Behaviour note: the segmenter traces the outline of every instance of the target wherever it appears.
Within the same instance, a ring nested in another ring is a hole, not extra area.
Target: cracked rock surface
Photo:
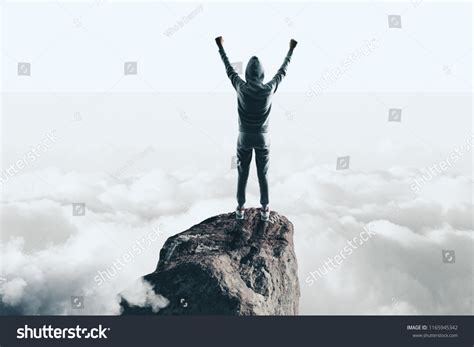
[[[185,231],[168,238],[160,252],[160,257],[156,270],[143,278],[152,285],[155,292],[169,299],[169,305],[156,314],[163,315],[210,314],[237,315],[298,315],[298,305],[300,294],[297,272],[297,263],[293,243],[293,225],[287,218],[272,211],[268,222],[261,222],[258,209],[247,209],[245,220],[237,221],[233,212],[209,218]],[[123,314],[154,314],[145,308],[133,307],[122,301]]]

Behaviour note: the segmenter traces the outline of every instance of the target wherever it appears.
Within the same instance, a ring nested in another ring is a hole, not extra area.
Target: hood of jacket
[[[249,61],[246,68],[246,74],[245,72],[246,81],[249,82],[259,83],[263,83],[264,77],[264,70],[258,58],[259,57],[253,56]]]

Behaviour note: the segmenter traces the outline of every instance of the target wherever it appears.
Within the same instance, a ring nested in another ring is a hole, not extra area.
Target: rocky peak
[[[261,222],[258,209],[247,209],[245,220],[237,221],[234,213],[226,213],[209,218],[185,231],[168,238],[160,252],[159,262],[155,271],[143,278],[150,283],[155,291],[169,300],[169,305],[157,313],[163,315],[186,314],[269,315],[297,315],[300,292],[297,271],[297,263],[293,243],[293,225],[287,218],[272,211],[268,222]],[[151,310],[130,305],[122,299],[123,314],[149,314]]]

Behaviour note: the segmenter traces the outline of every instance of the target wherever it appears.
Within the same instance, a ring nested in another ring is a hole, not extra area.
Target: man
[[[286,73],[287,67],[291,59],[293,51],[297,44],[295,40],[290,40],[290,47],[282,65],[276,74],[268,83],[264,84],[264,70],[258,58],[254,55],[248,62],[245,74],[246,81],[242,80],[229,61],[223,47],[223,37],[219,36],[215,40],[219,48],[219,52],[226,68],[226,72],[232,83],[237,93],[239,121],[239,134],[237,142],[237,162],[238,174],[236,219],[245,219],[245,193],[253,150],[255,150],[257,171],[260,189],[261,217],[262,221],[268,221],[270,215],[267,174],[269,163],[269,151],[270,143],[267,131],[272,102],[272,97]]]

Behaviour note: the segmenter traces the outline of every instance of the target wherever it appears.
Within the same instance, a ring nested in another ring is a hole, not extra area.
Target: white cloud
[[[2,288],[2,300],[6,305],[14,306],[18,304],[24,292],[24,289],[27,284],[22,278],[14,278],[14,279],[4,284]]]
[[[302,293],[300,308],[302,314],[465,314],[471,313],[472,277],[472,206],[469,180],[464,176],[438,176],[416,195],[411,191],[409,182],[417,171],[395,168],[382,172],[337,172],[324,166],[317,166],[292,174],[276,176],[272,184],[272,208],[290,218],[295,227],[295,242]],[[9,182],[2,211],[2,276],[7,279],[1,307],[3,311],[30,314],[120,314],[118,293],[127,288],[134,290],[131,301],[158,309],[167,303],[165,298],[152,296],[149,287],[133,285],[139,278],[155,269],[160,249],[167,237],[185,230],[210,216],[232,210],[234,205],[235,171],[223,174],[152,171],[117,180],[105,174],[67,173],[54,169],[47,169],[32,173],[26,173]],[[372,224],[378,233],[345,260],[343,264],[310,287],[305,281],[309,272],[315,270],[325,258],[334,256],[349,239],[360,232],[368,222]],[[147,247],[100,286],[93,278],[126,253],[135,242],[149,234],[156,225],[160,226],[157,240],[149,243]],[[71,202],[85,202],[88,208],[84,217],[72,217]],[[249,182],[248,204],[258,201],[258,183],[252,178]],[[444,264],[441,257],[441,249],[456,250],[456,264]],[[71,307],[71,296],[84,296],[84,308],[80,310]],[[432,192],[444,192],[447,181],[450,186],[449,198]]]
[[[152,287],[149,283],[144,281],[143,279],[140,279],[131,284],[132,285],[121,293],[123,297],[129,304],[133,306],[144,307],[149,307],[152,311],[156,313],[161,309],[166,307],[170,303],[167,299],[161,295],[155,293]]]

